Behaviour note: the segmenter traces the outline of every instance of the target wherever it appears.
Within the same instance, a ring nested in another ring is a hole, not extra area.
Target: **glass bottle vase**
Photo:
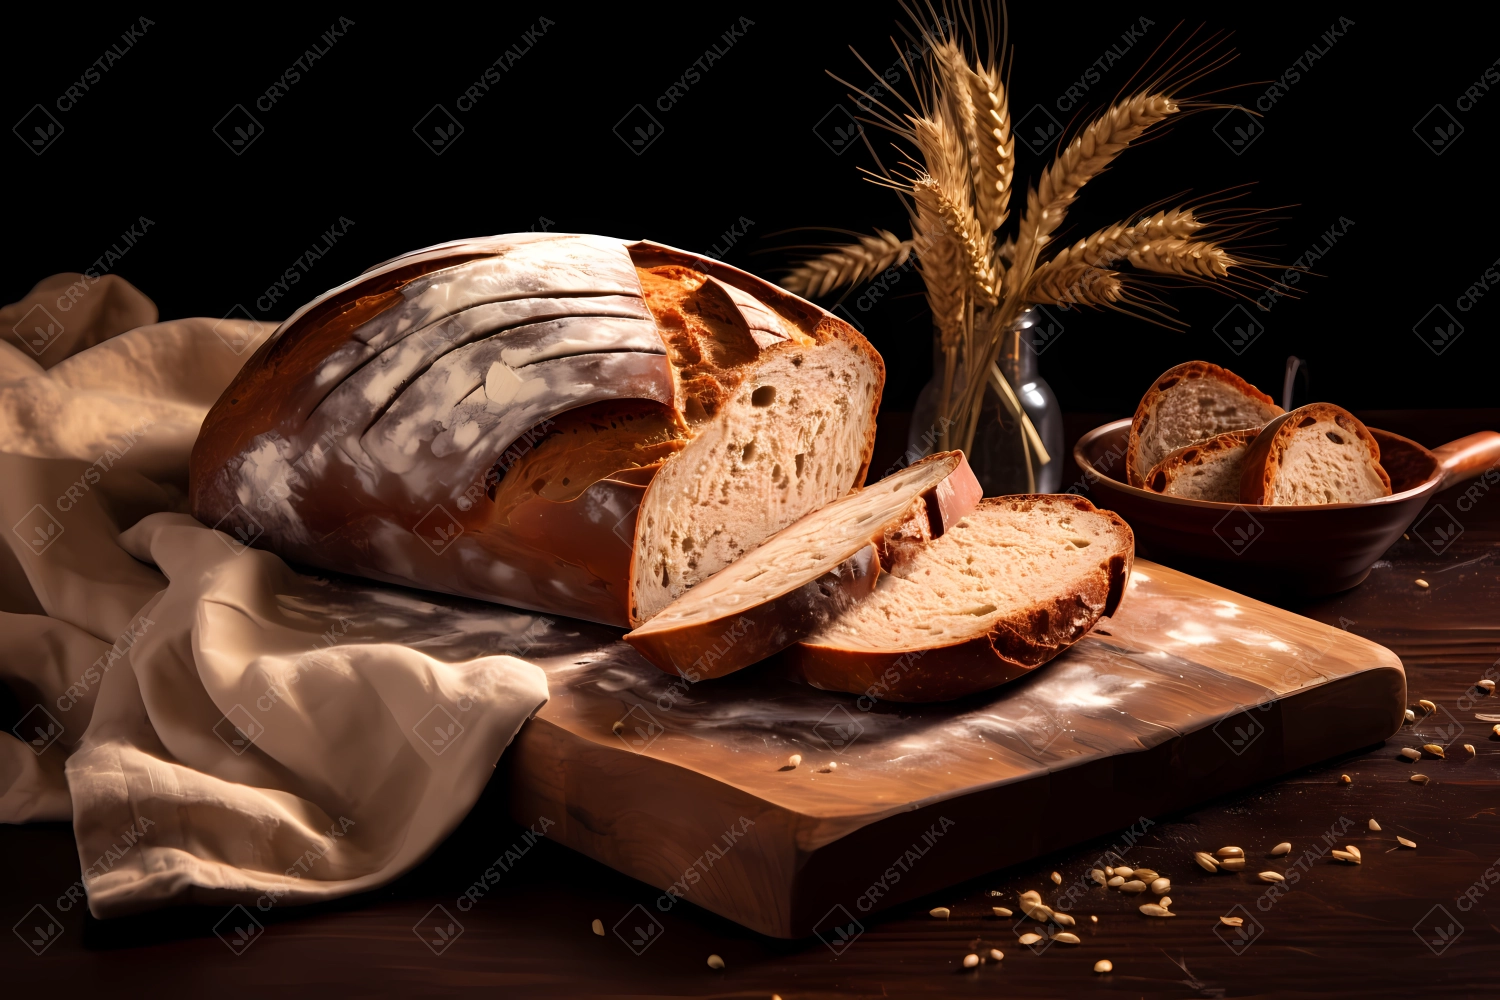
[[[986,390],[972,448],[967,457],[986,496],[1057,492],[1061,485],[1063,458],[1063,427],[1060,407],[1048,383],[1038,373],[1038,350],[1051,340],[1035,328],[1048,325],[1046,318],[1030,309],[1018,318],[1004,344],[996,364],[1012,388],[1038,434],[1046,454],[1044,463],[1008,406],[991,386]],[[937,401],[942,387],[941,361],[936,363],[933,377],[920,393],[912,417],[905,460],[909,463],[932,452],[940,445]]]

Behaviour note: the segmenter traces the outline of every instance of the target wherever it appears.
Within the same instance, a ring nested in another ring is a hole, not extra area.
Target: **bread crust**
[[[1183,471],[1200,465],[1208,458],[1223,452],[1248,445],[1260,434],[1260,428],[1246,428],[1225,433],[1198,443],[1186,446],[1168,454],[1145,475],[1143,488],[1159,494],[1166,494],[1168,487]]]
[[[914,544],[907,537],[935,538],[976,507],[983,491],[961,452],[951,452],[925,457],[923,463],[955,459],[958,463],[946,477],[913,498],[913,503],[894,520],[871,526],[866,544],[831,571],[803,583],[771,601],[730,611],[709,620],[675,627],[636,629],[623,638],[658,668],[693,681],[727,675],[765,659],[822,628],[838,614],[873,591],[883,566],[895,558],[893,548]],[[692,590],[678,600],[691,600]]]
[[[981,500],[975,513],[996,509],[1024,509],[1039,503],[1066,505],[1082,512],[1103,516],[1111,525],[1120,549],[1102,560],[1076,593],[1058,594],[1044,603],[996,619],[982,633],[957,642],[919,650],[872,650],[803,641],[787,651],[791,672],[815,688],[858,694],[876,701],[925,702],[950,700],[986,690],[1023,676],[1058,655],[1090,631],[1100,618],[1114,614],[1122,600],[1133,562],[1134,540],[1130,527],[1115,512],[1098,509],[1085,498],[1064,494],[1011,496]]]
[[[1250,397],[1272,406],[1277,414],[1283,412],[1272,398],[1231,371],[1211,363],[1202,361],[1190,361],[1173,367],[1157,378],[1142,398],[1132,420],[1126,455],[1126,473],[1130,485],[1145,488],[1145,475],[1150,469],[1139,469],[1139,450],[1142,433],[1155,414],[1155,409],[1164,393],[1185,380],[1204,378],[1215,379]]]
[[[1243,467],[1240,490],[1240,501],[1246,504],[1265,505],[1274,493],[1274,484],[1280,473],[1285,453],[1298,426],[1305,419],[1327,418],[1357,437],[1368,448],[1375,472],[1385,486],[1385,496],[1391,493],[1390,477],[1380,462],[1379,444],[1361,421],[1348,411],[1336,405],[1327,403],[1311,403],[1275,418],[1264,427],[1246,455]]]
[[[368,425],[360,420],[326,429],[309,422],[311,413],[343,382],[324,379],[331,356],[360,349],[359,338],[403,304],[402,288],[435,272],[561,239],[619,247],[639,296],[638,253],[701,272],[775,307],[802,339],[778,343],[752,329],[744,339],[755,359],[726,376],[731,382],[751,374],[772,351],[809,350],[839,339],[865,356],[876,379],[883,383],[884,367],[875,349],[849,324],[772,284],[717,261],[659,245],[552,234],[518,234],[439,246],[398,258],[324,294],[299,310],[250,358],[207,416],[190,458],[189,507],[200,520],[297,563],[618,626],[629,626],[630,570],[638,510],[655,473],[693,433],[687,410],[690,399],[667,355],[604,353],[588,355],[603,373],[627,359],[639,359],[631,386],[605,387],[613,398],[587,401],[533,426],[476,474],[443,474],[436,482],[441,498],[420,493],[398,472],[357,467],[340,459],[345,437],[358,438]],[[566,475],[569,426],[580,421],[621,456],[618,473],[594,467],[582,481],[547,483],[545,489],[505,479],[537,464]],[[271,454],[287,472],[265,489],[247,490],[240,471],[255,448]],[[856,486],[866,473],[874,445],[873,408],[865,430]],[[437,547],[425,532],[435,524],[445,533]],[[696,369],[715,376],[710,358]],[[613,290],[589,291],[601,300]]]

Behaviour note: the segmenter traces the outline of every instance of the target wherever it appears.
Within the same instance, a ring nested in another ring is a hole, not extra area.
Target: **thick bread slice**
[[[1228,432],[1172,452],[1154,466],[1145,477],[1145,488],[1159,494],[1207,501],[1231,503],[1239,502],[1243,460],[1251,444],[1260,432],[1255,427]]]
[[[864,695],[875,700],[918,702],[950,700],[1015,679],[1051,659],[1089,631],[1101,616],[1113,614],[1121,600],[1133,560],[1133,533],[1116,513],[1096,509],[1087,499],[1070,495],[1022,495],[981,500],[975,510],[943,535],[883,576],[872,595],[790,650],[792,669],[814,687]]]
[[[1243,464],[1240,497],[1242,503],[1273,505],[1313,505],[1364,501],[1391,495],[1390,478],[1380,463],[1379,445],[1360,421],[1343,408],[1327,403],[1313,403],[1295,410],[1267,424],[1249,450]]]
[[[1143,397],[1133,419],[1126,456],[1126,471],[1130,486],[1145,487],[1145,474],[1172,451],[1232,430],[1260,427],[1283,410],[1267,395],[1228,370],[1207,362],[1193,361],[1176,366],[1159,377]]]
[[[878,548],[893,562],[893,552],[938,536],[972,510],[983,492],[960,451],[935,454],[869,487],[843,497],[808,514],[678,598],[650,620],[624,638],[657,666],[693,681],[722,676],[764,659],[822,627],[837,613],[871,592],[882,568]]]

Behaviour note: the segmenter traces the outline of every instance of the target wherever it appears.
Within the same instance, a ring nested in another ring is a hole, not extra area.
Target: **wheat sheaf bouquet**
[[[1180,97],[1184,90],[1234,58],[1217,37],[1167,40],[1146,63],[1166,66],[1143,83],[1128,82],[1121,96],[1064,144],[1029,189],[1017,226],[1008,234],[1016,155],[1009,108],[1008,61],[1000,55],[1006,30],[1004,9],[964,10],[926,8],[926,19],[904,2],[902,7],[915,24],[906,49],[892,40],[917,91],[911,100],[892,93],[897,109],[875,97],[886,85],[864,92],[831,73],[875,124],[899,137],[900,164],[887,171],[867,134],[863,138],[877,169],[862,169],[868,180],[896,191],[910,216],[910,239],[880,229],[849,244],[817,246],[781,280],[787,289],[814,298],[857,285],[915,257],[933,320],[942,365],[936,424],[937,448],[972,450],[988,386],[1015,420],[1030,470],[1048,461],[1042,442],[997,362],[1005,349],[1020,351],[1017,319],[1031,305],[1106,308],[1171,325],[1175,322],[1143,277],[1215,284],[1236,293],[1265,285],[1255,270],[1269,264],[1226,249],[1225,240],[1256,232],[1267,218],[1251,210],[1204,211],[1209,202],[1145,212],[1062,246],[1053,245],[1060,227],[1085,184],[1105,171],[1119,154],[1154,128],[1187,110],[1226,106]]]

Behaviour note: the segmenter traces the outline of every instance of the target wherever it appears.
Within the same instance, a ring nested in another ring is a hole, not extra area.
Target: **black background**
[[[765,275],[785,264],[791,226],[903,227],[895,197],[859,180],[864,149],[834,155],[812,128],[846,93],[824,70],[865,82],[849,44],[882,68],[893,63],[896,3],[686,7],[509,5],[471,11],[429,7],[282,13],[238,7],[222,21],[171,11],[124,11],[87,17],[55,4],[11,20],[12,55],[1,71],[11,121],[40,103],[64,125],[64,134],[39,157],[14,135],[1,140],[7,198],[3,301],[14,301],[47,274],[86,269],[143,216],[155,223],[113,269],[154,298],[164,318],[226,314],[239,303],[258,318],[280,319],[306,299],[393,255],[448,239],[535,228],[643,237],[705,252],[743,218],[754,222],[724,259]],[[1040,359],[1065,409],[1128,412],[1155,373],[1192,357],[1226,364],[1277,396],[1288,353],[1310,359],[1313,396],[1357,408],[1494,405],[1489,343],[1500,290],[1462,312],[1456,302],[1496,259],[1493,136],[1500,93],[1489,93],[1463,112],[1455,102],[1500,55],[1495,16],[1466,7],[1213,6],[1026,4],[1011,8],[1013,119],[1040,103],[1073,129],[1080,111],[1058,113],[1056,99],[1142,16],[1153,21],[1142,41],[1091,90],[1082,113],[1097,111],[1176,25],[1229,31],[1240,58],[1202,87],[1244,85],[1218,99],[1251,104],[1340,18],[1354,22],[1262,119],[1266,134],[1238,156],[1212,133],[1221,111],[1185,117],[1086,189],[1063,234],[1074,239],[1158,199],[1257,181],[1245,204],[1292,207],[1261,253],[1291,263],[1342,218],[1354,223],[1299,286],[1303,296],[1259,315],[1267,331],[1238,357],[1212,331],[1233,301],[1198,289],[1171,292],[1189,329],[1179,333],[1107,313],[1066,313],[1064,334]],[[859,318],[890,366],[887,406],[908,409],[930,371],[928,319],[913,276]],[[57,110],[57,97],[143,13],[156,23],[69,111]],[[263,311],[256,299],[342,216],[355,224],[282,301]],[[469,112],[458,111],[455,99],[544,15],[555,23]],[[256,99],[343,14],[356,23],[266,112]],[[755,23],[668,111],[655,101],[741,16]],[[236,103],[252,110],[265,135],[236,157],[211,130]],[[611,131],[637,102],[651,110],[665,131],[639,156]],[[412,126],[441,103],[465,129],[440,157],[417,138]],[[1464,325],[1464,333],[1438,356],[1412,330],[1438,302]],[[1417,137],[1413,126],[1441,103],[1465,129],[1440,157]],[[1018,150],[1019,176],[1034,179],[1039,159]]]

